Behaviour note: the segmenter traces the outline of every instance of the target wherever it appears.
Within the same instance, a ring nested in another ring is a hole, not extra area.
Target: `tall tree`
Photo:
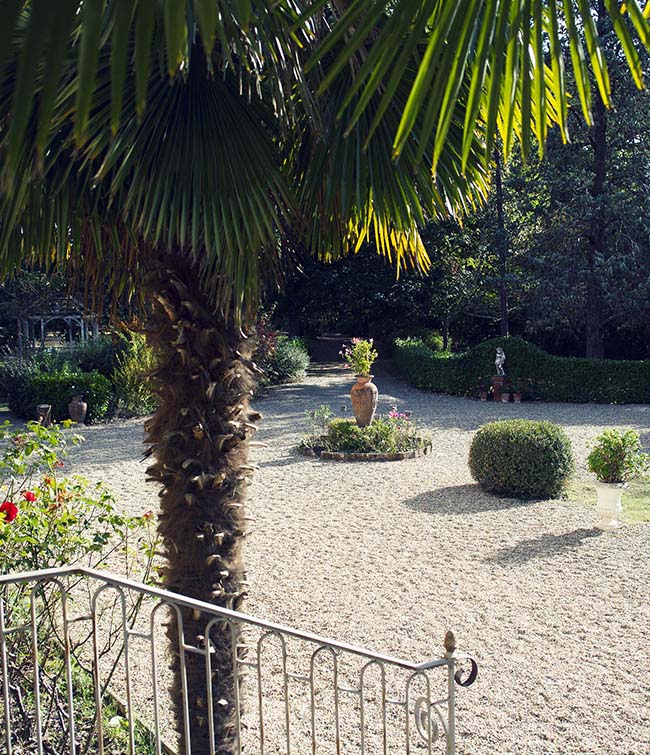
[[[499,306],[500,336],[509,336],[508,290],[507,279],[508,239],[505,219],[502,172],[502,159],[498,145],[494,151],[495,172],[494,170],[495,196],[497,211],[497,227],[495,237],[495,244],[498,250],[499,266]]]
[[[194,597],[238,608],[244,592],[239,550],[242,534],[242,498],[247,476],[246,451],[255,418],[246,404],[251,366],[241,332],[257,302],[262,278],[275,274],[288,252],[287,238],[299,238],[318,256],[338,256],[368,239],[398,266],[428,264],[416,226],[436,214],[472,209],[488,191],[487,163],[498,127],[507,154],[518,134],[526,152],[532,129],[544,145],[548,121],[558,120],[565,129],[567,103],[559,44],[559,4],[522,0],[518,3],[351,0],[340,12],[338,3],[251,0],[114,0],[3,0],[0,6],[0,140],[3,190],[0,205],[0,256],[5,272],[26,257],[83,268],[90,283],[141,292],[151,305],[147,330],[164,355],[156,377],[161,405],[148,430],[154,461],[149,474],[162,485],[160,526],[168,562],[166,585]],[[176,657],[187,655],[190,720],[185,746],[194,753],[231,753],[235,746],[235,683],[232,672],[229,627],[203,637],[204,618],[184,611],[185,642],[212,644],[219,663],[210,684],[218,710],[206,710],[205,676],[194,655],[176,646]],[[594,23],[581,1],[578,11],[601,96],[609,104],[606,72]],[[564,13],[574,45],[576,74],[586,87],[580,97],[589,118],[588,73],[572,2],[566,2]],[[649,24],[634,0],[625,11],[647,45]],[[609,9],[626,50],[630,30],[614,2]],[[433,156],[435,180],[422,157]],[[550,42],[552,67],[543,59]],[[637,75],[634,50],[629,63]]]

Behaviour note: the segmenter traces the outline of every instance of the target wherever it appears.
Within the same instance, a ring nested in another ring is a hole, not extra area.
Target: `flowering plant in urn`
[[[373,347],[373,339],[367,339],[353,338],[350,345],[345,345],[340,354],[344,359],[348,367],[353,368],[355,375],[366,376],[370,376],[370,370],[378,355],[377,351]]]
[[[378,391],[372,380],[373,376],[369,373],[372,365],[379,355],[373,347],[373,339],[367,339],[353,338],[351,344],[344,346],[340,354],[344,359],[348,367],[354,370],[357,381],[353,387],[350,394],[351,402],[356,421],[361,428],[371,424],[375,414],[378,398]]]

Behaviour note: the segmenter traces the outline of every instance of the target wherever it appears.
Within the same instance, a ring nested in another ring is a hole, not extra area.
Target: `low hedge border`
[[[111,384],[107,378],[95,371],[88,373],[56,372],[31,374],[23,376],[8,387],[9,397],[8,406],[17,416],[28,419],[36,419],[36,406],[48,402],[52,407],[51,414],[53,420],[60,421],[69,417],[68,404],[74,394],[82,394],[88,404],[87,423],[102,421],[109,415],[111,407],[112,391]]]
[[[432,351],[419,338],[396,339],[393,344],[393,361],[400,374],[411,384],[421,389],[461,396],[477,395],[479,379],[488,380],[494,373],[495,350],[500,345],[506,353],[506,371],[510,379],[523,387],[524,398],[549,401],[583,403],[650,403],[650,360],[639,361],[592,359],[554,356],[520,338],[508,337],[487,340],[464,353],[451,355]]]

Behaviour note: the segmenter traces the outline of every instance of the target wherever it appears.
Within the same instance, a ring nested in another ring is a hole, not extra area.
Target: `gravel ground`
[[[459,753],[650,753],[650,525],[637,523],[607,534],[593,528],[594,505],[558,500],[525,503],[483,495],[468,475],[467,458],[472,433],[486,421],[513,416],[550,420],[563,426],[573,441],[581,477],[588,478],[585,465],[588,443],[606,427],[636,428],[650,447],[650,406],[575,405],[531,403],[503,405],[429,394],[413,389],[380,368],[376,370],[381,412],[393,405],[412,412],[419,425],[434,437],[431,456],[402,462],[345,464],[298,457],[292,449],[306,429],[305,412],[326,403],[337,413],[349,412],[350,374],[338,366],[315,366],[305,381],[273,389],[257,403],[265,418],[258,439],[269,445],[251,453],[260,468],[251,489],[249,511],[258,518],[246,552],[251,588],[248,613],[419,662],[441,654],[444,631],[454,629],[460,648],[477,656],[481,667],[475,686],[457,691]],[[87,444],[74,452],[73,466],[89,476],[107,479],[132,514],[157,508],[156,490],[144,484],[141,420],[86,429]]]

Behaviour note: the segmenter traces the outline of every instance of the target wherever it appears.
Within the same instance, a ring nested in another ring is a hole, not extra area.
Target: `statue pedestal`
[[[506,384],[507,378],[506,376],[493,376],[492,379],[493,401],[497,402],[501,402],[501,398],[505,384]]]

